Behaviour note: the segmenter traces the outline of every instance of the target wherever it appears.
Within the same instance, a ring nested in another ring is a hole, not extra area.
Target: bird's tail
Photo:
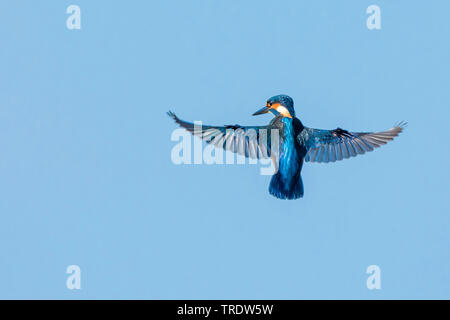
[[[280,199],[286,199],[290,200],[297,199],[303,197],[304,191],[302,179],[300,174],[292,180],[292,184],[287,184],[280,173],[281,172],[277,172],[274,176],[273,174],[269,187],[269,192],[274,196]]]

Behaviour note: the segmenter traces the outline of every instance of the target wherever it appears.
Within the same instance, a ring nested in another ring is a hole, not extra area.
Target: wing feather
[[[351,132],[338,128],[334,130],[327,130],[308,128],[304,128],[297,138],[301,144],[305,145],[307,149],[307,153],[305,157],[305,161],[310,162],[315,162],[324,163],[333,162],[345,159],[369,152],[391,141],[403,131],[407,124],[406,122],[402,122],[388,130],[381,132]]]
[[[241,126],[237,125],[219,126],[214,126],[206,125],[198,126],[193,123],[184,121],[179,118],[172,112],[168,112],[168,114],[178,125],[194,135],[199,137],[208,143],[212,144],[216,147],[254,159],[265,158],[270,158],[272,153],[270,142],[271,135],[269,126]]]

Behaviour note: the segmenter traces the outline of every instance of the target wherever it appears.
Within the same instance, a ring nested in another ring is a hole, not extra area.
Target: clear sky
[[[205,0],[175,1],[36,1],[0,1],[0,298],[123,299],[207,299],[414,298],[450,298],[449,168],[450,60],[449,1],[364,0],[276,1]],[[270,177],[261,175],[256,165],[174,165],[171,161],[171,132],[177,127],[164,113],[171,108],[183,119],[213,124],[267,124],[271,116],[251,117],[269,96],[284,93],[294,98],[297,115],[306,126],[329,129],[340,127],[353,131],[385,130],[402,119],[410,123],[403,135],[375,152],[333,164],[306,163],[302,171],[306,197],[296,201],[279,201],[267,193]],[[66,8],[73,3],[81,7],[81,30],[66,29]],[[81,269],[81,290],[66,289],[66,267],[77,264]],[[368,30],[366,8],[373,3],[381,8],[381,30]],[[368,290],[366,268],[372,264],[381,267],[381,290]]]

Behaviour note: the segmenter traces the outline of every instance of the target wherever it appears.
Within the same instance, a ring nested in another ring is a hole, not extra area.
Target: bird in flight
[[[301,173],[304,162],[329,163],[353,157],[373,150],[392,140],[401,133],[407,122],[402,122],[387,131],[377,132],[352,132],[339,128],[332,130],[315,129],[304,126],[295,115],[293,99],[286,95],[277,95],[267,100],[266,106],[257,111],[252,115],[259,115],[271,112],[275,116],[267,126],[244,126],[236,125],[214,126],[206,125],[198,126],[180,119],[171,110],[167,114],[174,119],[176,123],[194,135],[198,136],[207,142],[217,147],[254,159],[271,158],[274,164],[275,172],[271,179],[268,192],[279,199],[297,199],[303,197],[304,190]]]

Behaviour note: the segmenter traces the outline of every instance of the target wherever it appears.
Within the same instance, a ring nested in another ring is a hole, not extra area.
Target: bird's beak
[[[259,115],[263,114],[268,113],[270,108],[268,107],[264,107],[260,109],[253,114],[253,116]]]

